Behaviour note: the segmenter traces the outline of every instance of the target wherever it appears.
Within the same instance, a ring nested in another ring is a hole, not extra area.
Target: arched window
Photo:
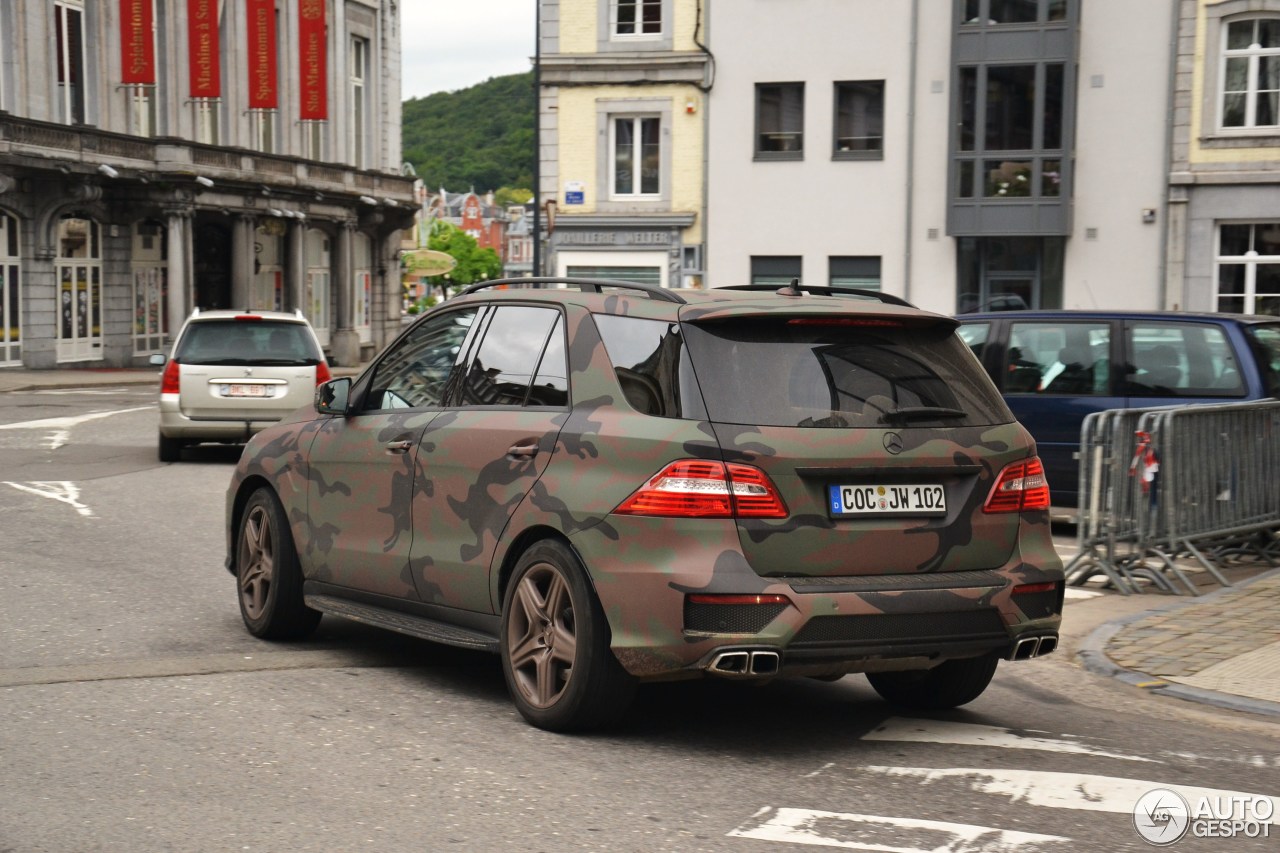
[[[19,227],[17,219],[6,214],[0,213],[0,365],[12,366],[21,364],[21,267],[19,249]]]
[[[101,301],[102,297],[102,247],[100,226],[94,220],[79,218],[73,214],[60,218],[57,227],[57,255],[55,261],[55,274],[58,285],[58,310],[57,361],[64,362],[102,359]]]

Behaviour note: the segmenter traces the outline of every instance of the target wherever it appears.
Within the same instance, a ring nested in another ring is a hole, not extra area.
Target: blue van
[[[961,315],[959,333],[988,371],[1013,413],[1036,439],[1055,507],[1077,507],[1078,473],[1076,457],[1082,423],[1088,413],[1109,409],[1202,403],[1240,402],[1280,396],[1280,317],[1205,313],[1050,310],[1023,310]]]

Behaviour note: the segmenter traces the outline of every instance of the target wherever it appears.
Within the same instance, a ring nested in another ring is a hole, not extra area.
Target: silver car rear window
[[[192,322],[182,336],[175,358],[182,364],[211,364],[307,365],[320,363],[322,357],[306,327],[299,323],[264,320],[230,320]]]

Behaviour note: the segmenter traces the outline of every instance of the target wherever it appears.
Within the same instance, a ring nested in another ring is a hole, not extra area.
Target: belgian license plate
[[[832,517],[905,515],[916,516],[940,516],[946,514],[946,497],[944,488],[937,484],[897,484],[893,485],[829,485],[829,511]]]
[[[226,387],[225,396],[234,397],[265,397],[270,396],[268,386],[259,384],[232,384]]]

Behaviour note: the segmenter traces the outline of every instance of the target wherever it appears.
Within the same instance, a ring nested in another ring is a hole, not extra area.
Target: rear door
[[[569,398],[565,324],[559,308],[546,306],[502,305],[487,309],[478,340],[466,355],[448,406],[422,435],[418,449],[419,481],[415,486],[414,537],[411,554],[412,574],[423,601],[483,613],[495,611],[490,596],[489,572],[496,546],[513,513],[549,464],[557,436],[568,414]]]
[[[1083,421],[1089,413],[1126,406],[1126,399],[1115,386],[1112,368],[1116,321],[1101,319],[1067,321],[1056,319],[1028,319],[1007,322],[1003,363],[997,368],[1002,377],[1004,398],[1010,409],[1035,439],[1055,506],[1077,506],[1078,462],[1076,458]]]
[[[954,323],[944,317],[822,316],[733,316],[685,324],[685,338],[725,461],[757,465],[771,478],[789,510],[785,520],[740,519],[740,542],[754,570],[765,576],[837,576],[929,572],[997,567],[1008,561],[1017,536],[1018,514],[986,514],[981,509],[1001,468],[1028,455],[1030,444],[967,346],[953,333]]]
[[[299,323],[265,319],[249,313],[243,317],[191,322],[174,356],[180,364],[180,405],[183,416],[195,419],[274,421],[311,402],[315,391],[317,366],[323,358],[306,327]]]

